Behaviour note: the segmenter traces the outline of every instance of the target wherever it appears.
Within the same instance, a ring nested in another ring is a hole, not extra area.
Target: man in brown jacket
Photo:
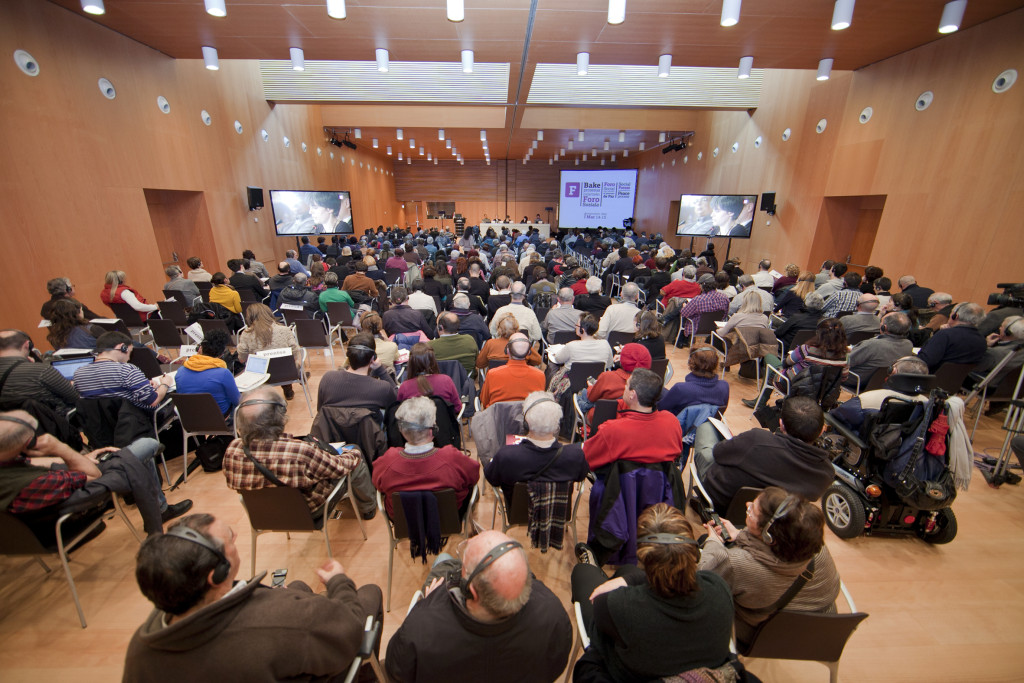
[[[123,680],[177,683],[183,680],[264,681],[327,679],[345,673],[359,649],[367,614],[382,620],[382,595],[379,587],[371,584],[357,589],[338,561],[330,559],[316,571],[327,590],[325,594],[316,594],[299,580],[277,590],[261,584],[266,571],[247,581],[236,581],[240,560],[234,541],[235,534],[227,524],[207,514],[193,514],[168,529],[168,533],[149,537],[139,550],[136,576],[141,590],[157,607],[133,636],[128,648]]]
[[[360,261],[355,263],[354,268],[356,272],[346,277],[343,282],[341,289],[345,291],[362,291],[373,297],[378,296],[378,291],[376,283],[366,275],[367,267],[365,263]]]

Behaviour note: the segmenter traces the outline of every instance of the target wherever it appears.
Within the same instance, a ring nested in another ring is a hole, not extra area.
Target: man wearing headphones
[[[543,372],[528,365],[527,361],[532,349],[530,338],[518,331],[510,337],[506,349],[509,360],[506,365],[491,369],[487,374],[480,395],[481,404],[485,409],[495,402],[506,401],[523,401],[530,392],[545,390],[545,378]]]
[[[262,584],[266,571],[247,581],[236,580],[240,564],[234,532],[226,523],[208,514],[192,514],[168,529],[167,534],[147,539],[138,552],[136,574],[139,588],[156,607],[132,637],[126,657],[123,681],[238,680],[340,680],[357,655],[367,616],[382,620],[381,590],[371,583],[358,589],[339,562],[331,558],[315,571],[327,593],[317,594],[299,580],[284,588],[271,588]]]
[[[893,361],[888,369],[886,388],[863,392],[831,410],[829,414],[856,431],[859,430],[866,418],[871,414],[880,410],[882,404],[885,399],[892,396],[924,402],[928,400],[927,392],[920,394],[911,394],[891,389],[889,378],[898,375],[928,375],[928,368],[925,362],[917,356],[907,355]]]
[[[488,529],[460,545],[459,559],[441,555],[428,577],[424,598],[414,606],[388,644],[385,666],[390,679],[400,683],[449,680],[486,681],[490,683],[517,683],[521,681],[554,681],[564,670],[571,646],[572,630],[568,617],[559,600],[541,581],[532,576],[523,547],[504,533]]]
[[[49,364],[37,362],[33,356],[34,345],[30,336],[18,329],[0,330],[0,398],[20,401],[31,399],[40,401],[61,415],[66,415],[74,408],[79,397],[79,393],[75,386]]]
[[[960,303],[951,312],[949,321],[925,343],[917,355],[928,364],[929,372],[933,373],[945,363],[976,364],[980,362],[987,348],[986,340],[976,328],[986,316],[984,310],[980,305],[973,303]]]
[[[70,279],[66,277],[59,277],[48,280],[46,286],[51,298],[42,305],[40,314],[42,318],[49,320],[52,307],[56,301],[66,298],[82,305],[84,317],[88,320],[103,317],[90,310],[87,305],[79,303],[74,297],[74,289]]]
[[[130,337],[120,332],[106,332],[97,339],[95,361],[76,370],[74,377],[75,387],[84,399],[107,397],[123,398],[138,407],[147,410],[155,410],[163,401],[171,384],[161,376],[149,380],[137,366],[128,363],[133,346]]]
[[[724,514],[735,494],[743,487],[763,488],[767,486],[778,486],[809,500],[818,500],[836,477],[829,454],[814,444],[824,427],[824,414],[812,397],[789,397],[783,404],[780,431],[774,434],[766,429],[752,429],[720,442],[718,433],[709,422],[698,427],[694,455],[698,475],[711,499],[714,509]]]
[[[861,389],[864,389],[871,376],[877,369],[888,367],[897,359],[911,354],[913,345],[907,338],[911,326],[909,318],[905,313],[894,312],[886,315],[882,318],[879,329],[880,334],[873,338],[863,341],[852,348],[849,360],[851,377],[854,373],[861,379]],[[857,379],[852,377],[847,381],[847,386],[854,387]],[[847,315],[841,322],[853,317]]]
[[[345,450],[340,454],[315,442],[295,438],[284,431],[287,421],[287,404],[273,387],[260,387],[243,395],[236,416],[237,438],[233,440],[226,450],[223,464],[227,485],[234,490],[250,490],[273,486],[286,486],[300,489],[311,512],[315,515],[321,513],[326,499],[340,477],[351,474],[355,502],[363,519],[370,519],[376,514],[375,495],[364,458],[357,451]]]

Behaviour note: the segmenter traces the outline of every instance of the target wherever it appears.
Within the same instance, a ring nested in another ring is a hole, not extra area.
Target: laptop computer
[[[269,377],[268,371],[269,358],[259,356],[255,354],[250,354],[247,359],[245,370],[234,378],[237,386],[240,391],[248,391],[258,386],[266,381]]]
[[[91,364],[93,361],[92,355],[88,357],[84,357],[62,360],[56,360],[52,362],[52,367],[58,371],[62,376],[69,380],[73,380],[75,371],[80,367]]]

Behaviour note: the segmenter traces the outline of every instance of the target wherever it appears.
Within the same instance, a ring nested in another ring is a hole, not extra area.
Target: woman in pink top
[[[402,383],[398,391],[398,400],[402,401],[415,396],[439,397],[454,408],[457,414],[462,408],[462,403],[454,383],[450,377],[440,373],[434,351],[430,345],[421,342],[414,345],[411,350],[408,363],[407,378]]]

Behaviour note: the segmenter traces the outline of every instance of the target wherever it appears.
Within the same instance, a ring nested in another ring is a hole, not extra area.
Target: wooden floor
[[[870,615],[848,643],[839,672],[844,681],[1024,681],[1024,489],[1018,485],[991,489],[976,469],[970,491],[959,496],[954,506],[960,533],[950,545],[933,547],[915,538],[863,538],[845,542],[826,531],[827,543],[860,611]],[[82,683],[120,680],[125,646],[152,606],[140,593],[134,579],[135,542],[120,520],[108,521],[106,532],[73,555],[72,569],[89,625],[81,630],[59,562],[49,576],[31,559],[0,558],[0,682],[69,680]],[[358,585],[371,582],[386,587],[388,554],[387,531],[380,516],[367,523],[369,540],[364,541],[346,503],[343,520],[329,522],[334,554]],[[183,488],[168,495],[171,503],[187,496],[195,501],[195,511],[206,511],[230,522],[237,534],[242,566],[239,576],[247,576],[250,559],[248,521],[237,495],[227,488],[222,474],[198,470]],[[326,558],[321,535],[265,534],[260,538],[256,571],[288,567],[288,580],[301,579],[320,590],[313,570]],[[420,585],[428,569],[411,561],[403,544],[395,554],[393,610],[384,617],[384,645],[401,623],[410,597]],[[571,547],[561,552],[530,552],[531,569],[569,606],[568,576],[574,561]],[[828,671],[817,663],[750,660],[749,669],[766,681],[826,681]],[[757,426],[739,399],[754,396],[754,382],[727,375],[733,391],[726,419],[735,432]],[[1003,436],[998,420],[983,418],[974,447],[979,451],[997,454]],[[289,432],[305,435],[311,422],[301,390],[290,403]],[[315,399],[318,376],[331,367],[329,360],[314,352],[310,395]],[[686,350],[670,352],[677,381],[686,375]],[[476,520],[489,527],[494,498],[487,494],[479,507]],[[585,501],[577,528],[585,537],[587,525]],[[181,458],[171,464],[173,477],[181,470]],[[526,529],[512,529],[512,535],[522,539]],[[136,511],[129,513],[141,528]]]

